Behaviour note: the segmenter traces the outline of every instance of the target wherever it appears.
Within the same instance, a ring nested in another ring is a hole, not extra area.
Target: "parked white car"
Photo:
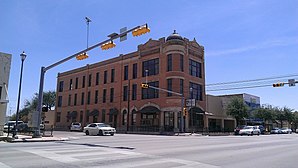
[[[88,124],[85,128],[84,126],[83,132],[87,135],[109,135],[113,136],[115,134],[116,130],[116,129],[107,124],[103,123],[90,123],[92,124]]]
[[[82,128],[81,123],[77,122],[72,122],[74,123],[71,123],[70,127],[70,131],[82,131]]]
[[[15,125],[16,125],[16,121],[7,121],[9,122],[5,123],[4,128],[4,132],[8,132],[8,127],[9,129],[9,131],[12,132]],[[25,122],[21,121],[18,121],[18,124],[22,124]]]
[[[282,134],[291,134],[292,132],[292,130],[288,128],[282,128],[281,131]]]
[[[245,127],[239,131],[239,135],[260,135],[261,132],[260,129],[257,128],[257,126],[247,126]]]

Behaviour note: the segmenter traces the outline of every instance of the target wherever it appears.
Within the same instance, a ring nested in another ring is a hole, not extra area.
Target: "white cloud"
[[[286,46],[296,44],[298,43],[298,38],[296,37],[290,37],[286,38],[283,38],[270,40],[259,43],[253,44],[248,46],[244,46],[242,47],[229,49],[216,51],[206,51],[206,56],[216,56],[232,54],[245,52],[248,51],[261,49],[274,47],[281,46]]]

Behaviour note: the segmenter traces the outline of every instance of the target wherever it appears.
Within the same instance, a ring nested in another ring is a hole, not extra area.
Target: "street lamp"
[[[19,112],[20,99],[21,91],[22,76],[23,70],[23,64],[26,57],[27,56],[24,51],[20,54],[21,60],[21,71],[20,75],[19,88],[18,99],[17,104],[16,119],[15,129],[13,133],[13,137],[15,137],[17,133],[18,129],[17,131],[18,126]]]

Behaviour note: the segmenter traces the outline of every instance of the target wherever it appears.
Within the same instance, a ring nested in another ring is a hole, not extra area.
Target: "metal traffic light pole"
[[[35,138],[41,137],[40,131],[41,115],[43,100],[43,92],[44,82],[44,78],[46,71],[67,61],[77,56],[100,46],[115,39],[125,36],[129,33],[143,26],[143,25],[141,26],[137,26],[131,29],[126,31],[119,34],[114,33],[108,37],[110,37],[110,38],[102,42],[96,44],[84,50],[78,52],[55,63],[52,64],[47,67],[41,67],[40,84],[39,88],[38,105],[36,111],[37,109],[37,125],[35,128],[34,133],[32,137]]]

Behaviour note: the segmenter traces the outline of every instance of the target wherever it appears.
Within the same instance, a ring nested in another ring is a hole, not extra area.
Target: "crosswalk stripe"
[[[1,162],[0,163],[0,167],[3,168],[11,168],[11,167]]]

